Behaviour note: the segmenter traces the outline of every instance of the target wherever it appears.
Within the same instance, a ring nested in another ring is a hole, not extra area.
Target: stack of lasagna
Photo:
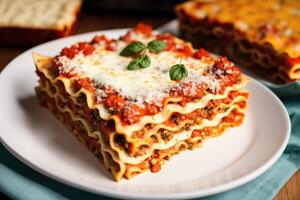
[[[104,35],[98,35],[88,42],[80,42],[64,48],[56,57],[49,57],[34,53],[34,58],[39,79],[39,85],[35,88],[41,104],[47,108],[74,133],[76,137],[88,147],[104,164],[105,168],[111,172],[116,181],[120,181],[123,177],[129,178],[146,171],[156,172],[160,170],[162,164],[172,156],[183,150],[198,147],[207,138],[220,135],[225,129],[239,125],[243,122],[248,92],[241,89],[247,83],[247,79],[236,66],[225,57],[213,57],[203,49],[193,49],[191,45],[169,34],[153,34],[151,27],[144,24],[140,24],[117,40],[108,38]]]

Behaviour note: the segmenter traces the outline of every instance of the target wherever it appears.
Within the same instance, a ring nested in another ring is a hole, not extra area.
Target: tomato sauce
[[[76,80],[75,84],[75,88],[79,90],[82,88],[83,88],[91,92],[95,92],[96,91],[95,87],[91,84],[90,79],[87,77],[83,78],[82,78],[78,80]]]
[[[196,51],[193,55],[193,57],[197,59],[208,58],[211,56],[209,54],[205,49],[201,48],[200,49]]]

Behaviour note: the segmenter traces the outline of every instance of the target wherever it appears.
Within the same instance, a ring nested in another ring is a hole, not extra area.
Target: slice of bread
[[[30,46],[58,38],[70,35],[73,31],[76,23],[78,19],[78,15],[82,4],[82,0],[53,0],[49,1],[45,0],[0,0],[0,45],[29,46]]]

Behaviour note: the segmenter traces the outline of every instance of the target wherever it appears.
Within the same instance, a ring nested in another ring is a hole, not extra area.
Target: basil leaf
[[[157,40],[154,40],[148,43],[148,47],[149,51],[156,53],[158,53],[164,50],[167,46],[166,42]]]
[[[147,55],[143,55],[133,60],[128,64],[127,69],[130,70],[135,70],[149,67],[151,63],[151,60],[149,56]]]
[[[169,71],[169,75],[171,80],[180,80],[187,77],[188,76],[188,72],[186,68],[183,64],[176,64],[171,67]]]
[[[132,56],[136,54],[141,52],[142,51],[147,48],[143,43],[139,42],[133,42],[131,43],[123,49],[120,53],[121,56]]]

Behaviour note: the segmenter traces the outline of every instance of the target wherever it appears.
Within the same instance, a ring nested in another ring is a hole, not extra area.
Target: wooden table
[[[77,29],[76,34],[81,33],[98,30],[131,27],[141,21],[152,24],[154,28],[158,27],[171,20],[173,18],[169,16],[155,16],[131,15],[130,17],[125,14],[105,14],[87,13],[83,13],[79,22],[79,25]],[[275,200],[293,200],[300,199],[300,169],[280,191],[275,198]],[[0,47],[0,71],[14,58],[21,53],[27,49],[24,48]]]

